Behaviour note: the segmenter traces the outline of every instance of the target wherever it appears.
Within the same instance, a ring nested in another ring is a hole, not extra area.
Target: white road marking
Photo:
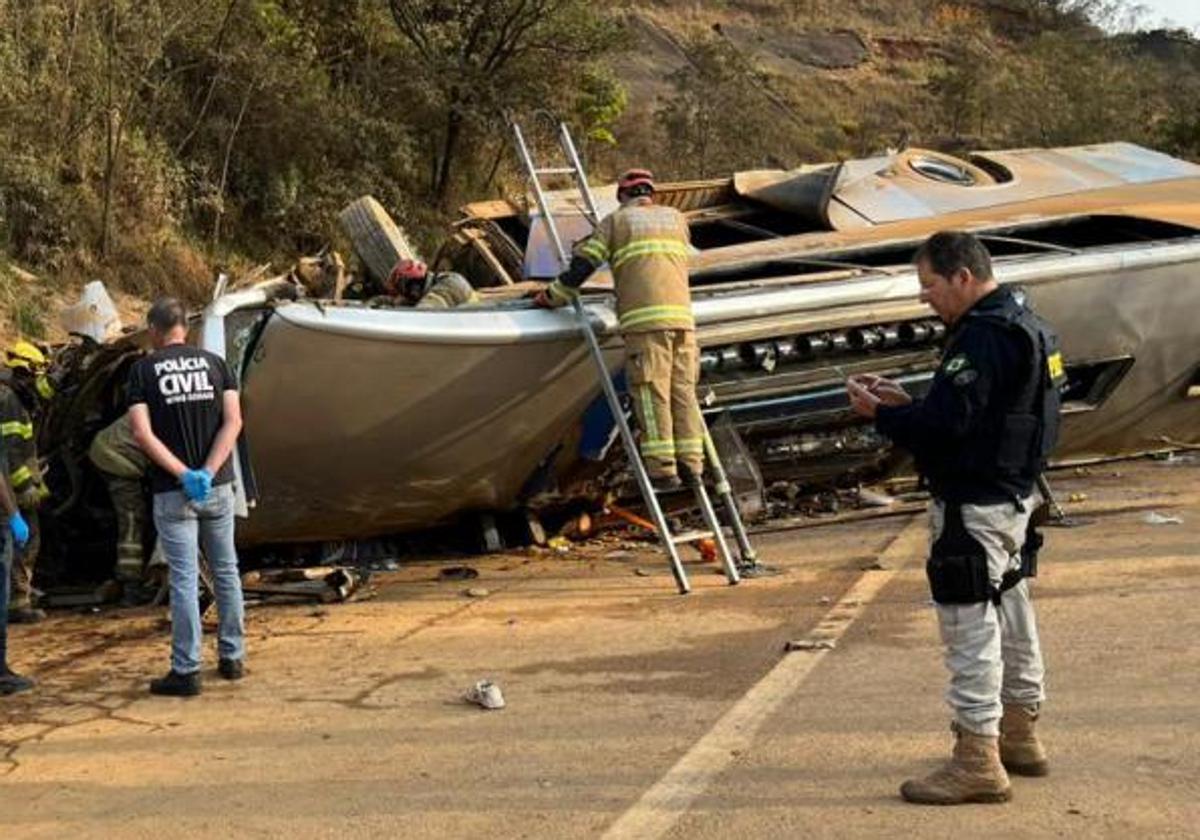
[[[714,725],[678,762],[604,833],[605,840],[652,840],[663,836],[690,809],[691,805],[732,762],[736,754],[750,746],[757,732],[766,721],[800,686],[830,650],[818,650],[788,653],[727,712]],[[883,570],[866,572],[834,605],[809,635],[810,639],[836,642],[859,617],[869,602],[913,559],[924,555],[927,538],[925,516],[917,515],[892,541],[879,557]]]

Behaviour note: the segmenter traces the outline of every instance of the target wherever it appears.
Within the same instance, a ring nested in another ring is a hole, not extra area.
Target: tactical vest
[[[1014,400],[1003,413],[992,413],[963,443],[964,468],[980,479],[993,482],[1009,491],[1015,498],[1028,495],[1057,443],[1060,425],[1061,391],[1067,380],[1058,337],[1049,325],[1011,295],[1006,295],[1004,306],[994,309],[967,312],[966,319],[995,325],[1019,335],[1029,349],[1030,367]]]

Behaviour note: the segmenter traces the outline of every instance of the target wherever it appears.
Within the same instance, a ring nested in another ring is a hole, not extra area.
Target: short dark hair
[[[165,333],[178,326],[186,325],[187,313],[182,303],[175,297],[166,296],[156,299],[148,311],[146,317],[148,325],[153,329],[161,333]]]
[[[943,231],[930,236],[918,249],[914,258],[914,263],[926,262],[936,274],[948,278],[961,269],[966,268],[977,280],[984,281],[992,279],[993,275],[990,253],[980,239],[971,233],[959,231]]]

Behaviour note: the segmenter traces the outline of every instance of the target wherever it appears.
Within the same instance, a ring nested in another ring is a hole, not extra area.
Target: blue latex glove
[[[10,532],[17,547],[23,548],[28,542],[30,537],[30,530],[27,523],[19,511],[15,511],[10,515],[8,524]]]
[[[185,494],[190,501],[197,502],[204,502],[211,493],[213,475],[206,469],[200,469],[188,470],[184,472],[180,479]]]

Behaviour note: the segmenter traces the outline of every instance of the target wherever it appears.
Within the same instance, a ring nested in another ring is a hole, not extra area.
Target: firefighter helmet
[[[624,193],[649,194],[655,191],[654,175],[647,169],[630,169],[618,178],[618,194]]]
[[[48,364],[48,360],[42,351],[34,344],[25,340],[18,340],[6,350],[6,365],[11,368],[20,368],[32,371],[45,368]]]
[[[427,266],[419,260],[405,258],[398,261],[392,270],[385,284],[388,293],[393,295],[400,294],[409,299],[415,295],[418,299],[424,292],[428,276]]]

